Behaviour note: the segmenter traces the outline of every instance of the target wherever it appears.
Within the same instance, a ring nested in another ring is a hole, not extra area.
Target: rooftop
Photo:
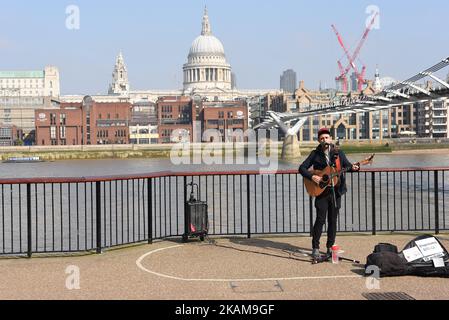
[[[0,71],[0,78],[44,78],[44,71]]]

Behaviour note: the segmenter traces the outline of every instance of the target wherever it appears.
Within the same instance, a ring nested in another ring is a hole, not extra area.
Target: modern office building
[[[297,80],[297,76],[295,71],[291,69],[289,69],[284,71],[282,75],[280,77],[280,89],[287,93],[294,93],[296,89]]]

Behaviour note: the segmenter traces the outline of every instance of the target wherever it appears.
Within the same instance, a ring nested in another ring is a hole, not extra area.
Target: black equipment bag
[[[431,235],[423,235],[416,238],[411,241],[405,246],[403,250],[406,250],[416,246],[416,241],[421,240],[432,237],[435,238],[443,250],[442,258],[444,262],[444,267],[440,267],[436,268],[433,263],[432,259],[426,261],[425,257],[417,260],[409,262],[408,265],[411,271],[411,274],[425,277],[428,276],[432,276],[449,277],[449,254],[438,238]]]
[[[371,275],[373,269],[368,269],[369,266],[377,266],[380,270],[380,276],[382,277],[407,275],[428,276],[445,277],[449,277],[449,255],[447,251],[439,240],[439,239],[431,235],[421,235],[409,242],[399,254],[396,245],[385,243],[380,243],[376,245],[372,254],[368,255],[366,264],[365,265],[365,275]],[[403,251],[417,246],[416,241],[425,239],[428,238],[435,238],[443,250],[443,252],[439,258],[443,260],[445,266],[435,267],[433,259],[423,258],[408,262],[404,255]]]

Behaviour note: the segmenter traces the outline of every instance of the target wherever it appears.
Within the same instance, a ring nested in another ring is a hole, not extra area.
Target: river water
[[[259,163],[258,159],[253,159],[253,164],[249,164],[250,160],[246,159],[244,164],[189,164],[177,165],[167,158],[155,158],[151,159],[112,159],[90,160],[73,160],[33,163],[0,163],[0,178],[21,178],[44,177],[72,177],[140,174],[162,171],[191,172],[216,171],[226,171],[255,170],[268,167]],[[449,166],[449,150],[446,152],[432,152],[426,151],[421,154],[376,154],[373,164],[368,168],[396,168]],[[294,162],[284,161],[280,160],[277,164],[272,161],[271,166],[280,170],[297,169],[300,162],[304,160],[305,156]],[[354,162],[366,158],[369,154],[352,154],[347,157]]]

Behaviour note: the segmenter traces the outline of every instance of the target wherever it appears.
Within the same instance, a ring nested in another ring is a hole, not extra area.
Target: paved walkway
[[[151,245],[142,245],[105,251],[102,255],[95,254],[65,257],[44,257],[0,259],[0,299],[161,299],[165,300],[192,299],[271,299],[276,300],[289,299],[310,300],[346,299],[365,300],[362,293],[383,292],[404,292],[416,299],[449,299],[449,279],[441,278],[402,277],[382,278],[379,283],[380,289],[372,289],[376,282],[362,276],[366,257],[378,242],[387,242],[395,244],[401,249],[417,235],[411,234],[370,236],[366,235],[337,235],[337,241],[344,251],[342,255],[362,261],[358,264],[343,261],[338,264],[326,263],[312,265],[308,256],[303,253],[309,251],[311,239],[303,236],[293,237],[268,237],[247,239],[243,237],[214,238],[214,243],[204,242],[194,239],[183,245],[178,239],[156,242]],[[441,235],[442,244],[449,248],[449,235]],[[79,282],[75,278],[79,270]]]

